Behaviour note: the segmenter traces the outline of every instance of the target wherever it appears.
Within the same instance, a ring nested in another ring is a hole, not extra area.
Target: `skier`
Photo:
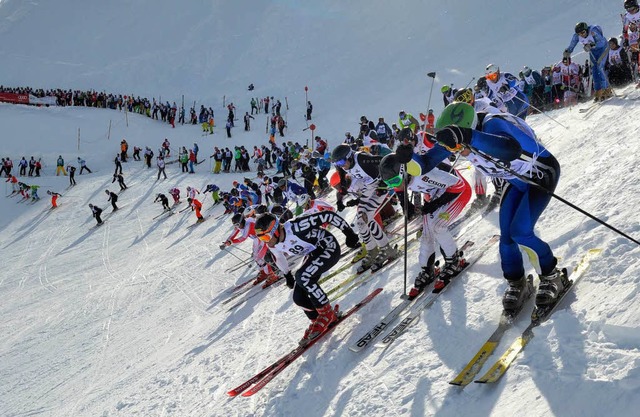
[[[165,163],[164,159],[162,155],[158,155],[157,160],[157,165],[158,169],[157,180],[159,180],[161,174],[164,175],[164,179],[168,179],[165,170]]]
[[[115,168],[114,175],[114,176],[118,174],[118,173],[122,174],[122,164],[120,160],[120,155],[117,154],[114,159]]]
[[[170,143],[168,139],[166,138],[165,138],[162,144],[162,148],[163,157],[167,158],[170,157]]]
[[[298,204],[302,209],[305,215],[319,212],[330,211],[335,212],[335,207],[329,203],[323,200],[319,199],[312,199],[308,194],[304,194],[298,197]]]
[[[154,201],[154,203],[160,200],[162,204],[164,210],[167,211],[171,210],[168,199],[165,194],[161,193],[158,193]]]
[[[311,323],[305,332],[300,344],[305,345],[326,331],[332,323],[338,320],[337,310],[332,307],[327,295],[318,284],[319,278],[338,262],[341,254],[340,246],[334,235],[320,226],[328,223],[340,229],[346,235],[346,245],[350,248],[357,248],[359,244],[358,236],[344,219],[334,212],[323,212],[301,217],[281,223],[274,214],[266,213],[256,219],[255,230],[258,239],[266,243],[269,248],[277,266],[285,276],[287,286],[293,289],[293,302],[302,308]],[[292,274],[287,257],[306,256],[302,265]]]
[[[283,199],[280,203],[281,205],[286,206],[289,201],[296,201],[299,196],[306,193],[306,190],[295,182],[287,180],[283,178],[278,181],[278,188],[281,190]]]
[[[47,194],[50,195],[51,195],[51,205],[52,205],[51,209],[54,209],[58,207],[57,205],[57,201],[58,197],[62,196],[62,195],[56,192],[53,192],[49,190],[47,190]]]
[[[524,120],[527,116],[529,105],[527,96],[517,87],[517,80],[511,73],[501,73],[499,66],[495,64],[490,64],[486,67],[485,76],[489,92],[489,98],[505,106],[508,112]]]
[[[187,198],[194,199],[196,198],[196,194],[200,194],[200,191],[196,189],[193,187],[187,186],[186,190],[187,192]]]
[[[526,278],[520,247],[524,247],[531,263],[539,273],[540,282],[536,297],[536,305],[541,306],[553,304],[559,294],[568,283],[567,277],[556,267],[557,261],[549,245],[534,234],[535,224],[551,199],[549,192],[553,192],[559,180],[560,166],[556,159],[541,143],[537,142],[534,131],[521,119],[505,115],[477,114],[471,106],[465,103],[453,103],[445,109],[437,121],[436,128],[440,129],[436,135],[437,142],[447,150],[443,152],[440,147],[434,147],[434,151],[447,155],[447,151],[465,156],[472,164],[486,171],[488,176],[505,178],[507,184],[503,190],[499,216],[500,232],[500,255],[503,274],[508,283],[502,302],[506,312],[518,312],[533,290],[530,283]],[[514,172],[545,188],[546,192],[517,177]]]
[[[255,118],[247,112],[246,112],[244,116],[244,130],[246,131],[250,131],[250,120]]]
[[[12,176],[9,176],[5,182],[10,182],[12,186],[12,191],[11,195],[16,194],[19,192],[18,180],[15,176],[11,175]]]
[[[65,171],[64,164],[64,160],[60,154],[59,156],[56,163],[56,176],[60,176],[59,175],[62,171],[63,175],[67,176],[67,172]]]
[[[182,171],[183,173],[187,173],[188,172],[188,168],[189,156],[185,146],[183,146],[179,151],[178,161],[180,162]]]
[[[154,155],[152,150],[147,146],[144,153],[145,162],[147,166],[147,168],[150,168],[151,166],[151,162],[152,158]]]
[[[188,198],[187,201],[190,206],[192,211],[196,210],[195,211],[198,223],[202,222],[205,220],[201,213],[202,205],[200,201],[194,198]]]
[[[42,165],[41,158],[39,158],[35,163],[35,175],[36,177],[40,177],[40,170],[42,169]]]
[[[33,202],[34,202],[40,199],[40,198],[37,193],[37,190],[41,187],[37,185],[32,185],[30,186],[31,194],[31,198]]]
[[[133,157],[134,161],[139,161],[141,160],[140,155],[140,151],[142,150],[140,147],[134,146]]]
[[[306,116],[306,120],[309,121],[312,119],[312,115],[313,107],[312,103],[309,101],[307,101]]]
[[[106,191],[105,189],[105,194],[107,194],[109,196],[108,201],[110,201],[114,212],[118,210],[116,203],[118,199],[118,195],[116,193],[112,192],[107,189]]]
[[[604,71],[608,49],[608,44],[603,34],[601,27],[597,25],[589,25],[585,22],[580,22],[575,25],[575,32],[568,47],[564,50],[569,53],[572,53],[578,43],[583,44],[583,48],[590,56],[593,79],[593,83],[595,91],[595,96],[594,101],[601,101],[613,96],[613,92],[608,82],[607,77]]]
[[[619,46],[618,40],[615,36],[608,40],[609,49],[606,67],[609,81],[612,86],[620,87],[625,85],[633,80],[629,61],[629,57],[626,51]]]
[[[92,210],[92,214],[95,219],[97,220],[97,224],[98,226],[102,224],[103,222],[100,217],[103,210],[97,206],[93,205],[94,204],[89,204],[90,209]]]
[[[67,168],[69,175],[70,186],[75,186],[76,184],[75,175],[76,167],[71,165],[70,164]],[[66,171],[65,174],[66,176]]]
[[[406,113],[403,109],[399,113],[398,125],[401,130],[405,127],[409,127],[414,133],[418,131],[420,127],[419,121],[411,114]]]
[[[409,298],[413,299],[438,276],[435,286],[435,290],[441,290],[463,267],[465,262],[458,250],[457,244],[448,228],[449,224],[461,213],[471,197],[471,187],[458,171],[453,169],[448,163],[433,158],[433,151],[422,155],[415,153],[411,145],[402,145],[398,147],[397,151],[384,157],[380,163],[380,172],[382,180],[391,188],[401,187],[403,180],[402,164],[407,163],[407,189],[422,194],[425,200],[422,206],[422,234],[420,238],[420,247],[419,262],[422,269],[416,278],[413,288],[409,291]],[[438,245],[446,263],[438,275],[435,270],[436,250]],[[434,168],[428,171],[426,166],[436,164]]]
[[[398,256],[397,248],[391,245],[388,238],[381,225],[374,219],[379,210],[386,201],[388,191],[386,185],[379,180],[379,165],[382,158],[362,152],[354,152],[347,144],[341,144],[334,149],[331,158],[337,168],[340,178],[337,207],[339,212],[345,209],[345,205],[342,201],[342,197],[347,194],[348,188],[346,177],[347,172],[351,177],[352,181],[360,184],[360,197],[350,201],[351,205],[357,205],[357,216],[355,221],[359,235],[365,245],[367,253],[357,271],[362,272],[370,268],[377,270],[385,262]]]
[[[81,167],[79,175],[83,175],[82,174],[86,169],[89,173],[93,173],[92,172],[86,165],[86,161],[85,160],[78,157],[77,159],[79,164]]]
[[[196,156],[193,150],[191,149],[190,148],[188,157],[189,161],[189,172],[190,174],[194,174],[195,173],[194,168],[194,163],[195,165],[197,161]]]
[[[261,205],[247,207],[242,213],[237,213],[233,215],[231,220],[234,226],[234,230],[220,247],[221,250],[231,245],[244,242],[248,237],[253,241],[252,252],[252,257],[258,266],[259,271],[252,285],[256,285],[265,280],[265,286],[269,285],[276,281],[279,277],[275,272],[271,264],[267,262],[265,256],[269,252],[266,243],[259,240],[256,235],[255,230],[256,212],[262,214],[266,212],[266,207]]]
[[[205,193],[210,192],[212,193],[212,198],[214,202],[214,206],[218,204],[221,200],[219,195],[219,191],[220,189],[217,185],[213,184],[208,184],[203,192],[203,194],[207,194]]]
[[[126,189],[128,188],[124,182],[124,179],[122,174],[121,173],[119,174],[114,174],[113,176],[112,183],[114,183],[117,179],[121,191]]]
[[[26,170],[29,164],[25,157],[22,157],[18,164],[19,166],[19,175],[21,176],[25,176],[27,171]]]
[[[169,193],[172,197],[174,201],[174,206],[180,203],[180,191],[178,188],[174,187],[169,190]]]

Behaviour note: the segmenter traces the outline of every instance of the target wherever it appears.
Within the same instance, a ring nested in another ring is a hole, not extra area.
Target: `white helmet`
[[[298,202],[300,206],[305,207],[307,206],[311,199],[309,195],[307,194],[303,194],[298,197]]]
[[[244,218],[248,218],[256,216],[255,215],[255,210],[253,206],[247,206],[243,212],[243,214]]]

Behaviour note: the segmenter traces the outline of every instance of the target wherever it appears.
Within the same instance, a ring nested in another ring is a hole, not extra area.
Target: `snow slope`
[[[255,397],[229,400],[225,392],[254,374],[294,345],[307,325],[302,313],[291,303],[288,289],[275,288],[227,313],[226,290],[251,276],[249,270],[226,271],[245,257],[248,243],[226,254],[217,248],[232,229],[216,207],[205,224],[186,229],[195,219],[191,211],[154,221],[160,210],[154,196],[174,185],[200,187],[212,181],[227,189],[238,174],[211,175],[206,161],[195,175],[180,174],[177,165],[168,165],[169,180],[155,181],[155,170],[130,161],[123,169],[131,189],[121,194],[121,211],[107,215],[106,225],[94,229],[87,203],[108,207],[103,190],[111,185],[112,162],[123,136],[133,145],[157,147],[166,136],[174,147],[198,144],[206,157],[214,145],[261,144],[267,141],[260,128],[225,139],[221,132],[202,138],[197,125],[172,128],[139,116],[113,111],[77,108],[34,108],[0,105],[1,155],[42,156],[48,163],[38,185],[64,194],[58,210],[46,211],[46,198],[34,205],[16,204],[16,198],[0,198],[1,219],[0,296],[0,415],[93,416],[258,416],[418,415],[567,416],[634,415],[639,405],[638,247],[555,200],[540,219],[538,231],[569,267],[589,248],[603,249],[564,308],[537,330],[535,338],[497,386],[470,385],[462,391],[448,384],[497,324],[503,289],[497,251],[490,252],[444,294],[400,340],[384,353],[375,347],[354,355],[347,347],[397,303],[404,273],[398,264],[338,301],[346,309],[378,285],[385,290],[369,305],[306,354]],[[231,95],[247,101],[246,84],[254,81],[260,94],[289,95],[292,111],[303,113],[302,86],[309,83],[322,134],[335,143],[345,130],[354,130],[359,114],[394,116],[400,106],[416,113],[425,107],[428,88],[423,72],[463,67],[461,74],[447,73],[445,80],[462,84],[481,72],[487,61],[513,62],[513,67],[547,63],[566,44],[578,14],[568,1],[541,1],[539,10],[558,10],[552,17],[521,5],[497,1],[491,5],[542,23],[520,36],[513,22],[485,9],[466,10],[469,2],[451,2],[446,11],[434,2],[407,2],[404,15],[383,2],[353,3],[327,2],[323,8],[282,1],[235,3],[193,2],[190,8],[172,9],[165,2],[110,2],[92,6],[90,17],[46,37],[36,30],[53,21],[87,15],[87,6],[71,2],[41,3],[4,0],[0,6],[4,84],[93,88],[148,94],[192,94],[187,100],[219,99],[218,86],[226,85]],[[638,239],[640,235],[637,214],[636,114],[640,114],[636,92],[628,89],[627,99],[613,99],[587,119],[574,108],[548,114],[570,128],[566,130],[543,115],[529,118],[540,138],[558,158],[564,171],[556,193]],[[484,34],[504,33],[507,47],[488,51],[464,43],[457,55],[446,45],[424,58],[425,40],[476,34],[472,30],[478,21],[490,23]],[[55,159],[61,153],[69,163],[82,156],[96,173],[77,177],[78,186],[66,192],[67,178],[53,176]],[[598,2],[582,2],[609,32],[616,28],[616,11]],[[495,214],[462,235],[479,242],[497,231]],[[142,54],[142,40],[125,36],[133,22],[156,41],[154,49]],[[290,118],[290,140],[305,140],[303,119]],[[376,46],[390,65],[366,65],[372,53]],[[215,73],[213,50],[233,68]],[[499,354],[526,323],[522,319],[497,350]],[[449,16],[467,18],[452,36]],[[138,79],[138,75],[159,61],[164,67]],[[219,47],[188,49],[199,39]],[[383,15],[389,22],[377,29],[362,22],[375,22]],[[306,50],[316,65],[297,59]],[[266,71],[248,71],[266,61]],[[410,261],[409,278],[419,269]],[[416,51],[405,66],[407,49]],[[345,273],[327,283],[330,289]]]

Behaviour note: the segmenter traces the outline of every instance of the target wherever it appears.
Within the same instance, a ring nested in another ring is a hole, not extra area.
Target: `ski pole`
[[[514,97],[523,103],[528,104],[529,107],[533,109],[542,114],[556,123],[567,130],[570,128],[566,126],[547,114],[547,113],[528,103],[516,95]]]
[[[491,162],[497,167],[502,169],[526,183],[527,183],[543,191],[572,208],[576,210],[595,221],[635,243],[640,245],[640,241],[633,238],[613,226],[568,201],[549,190],[526,177],[516,172],[510,168],[505,163],[490,156],[474,148],[470,147],[471,150]]]
[[[432,78],[432,84],[431,84],[429,96],[427,108],[427,115],[430,108],[430,105],[433,89],[434,84],[435,80],[436,72],[429,72],[431,73],[427,73],[427,76],[431,78]]]
[[[240,257],[236,255],[232,252],[227,249],[231,246],[225,246],[223,250],[237,259],[242,262],[244,260],[240,258]]]
[[[406,298],[407,294],[407,264],[408,252],[407,248],[408,240],[407,234],[408,236],[408,204],[407,167],[406,163],[402,165],[404,165],[403,178],[403,201],[404,223],[404,283],[403,294]]]
[[[235,249],[246,254],[252,255],[250,254],[252,253],[248,251],[240,248],[236,246],[231,246]]]
[[[465,87],[465,89],[469,87],[469,86],[475,79],[475,77],[471,77],[473,78],[469,81]]]

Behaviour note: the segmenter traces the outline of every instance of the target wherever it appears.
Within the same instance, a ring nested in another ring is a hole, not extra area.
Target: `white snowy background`
[[[188,230],[195,217],[190,211],[155,221],[162,208],[152,202],[158,192],[215,183],[225,189],[245,174],[211,175],[209,161],[197,166],[197,175],[180,174],[177,164],[167,166],[169,180],[155,181],[156,172],[135,161],[123,165],[129,189],[120,196],[121,211],[108,216],[105,226],[95,229],[87,203],[108,207],[103,189],[111,188],[112,163],[122,137],[132,145],[158,147],[166,136],[176,148],[197,143],[206,157],[214,146],[266,144],[263,114],[258,117],[250,134],[237,127],[230,141],[221,130],[202,138],[199,126],[170,126],[136,115],[91,108],[37,108],[2,104],[0,108],[0,156],[44,158],[44,177],[26,181],[63,194],[59,209],[49,212],[46,198],[34,205],[17,204],[17,198],[0,198],[0,416],[460,416],[635,416],[640,406],[639,247],[554,199],[539,221],[537,232],[551,244],[562,265],[571,266],[591,247],[604,250],[552,320],[535,330],[536,337],[496,386],[471,385],[462,390],[448,384],[496,327],[504,286],[496,249],[485,256],[441,297],[403,337],[384,353],[374,346],[356,355],[346,348],[397,303],[404,284],[401,262],[336,302],[347,309],[377,286],[385,291],[253,397],[229,399],[225,393],[295,346],[308,322],[283,287],[273,288],[229,313],[221,304],[229,289],[256,271],[228,271],[239,259],[217,248],[231,231],[229,219],[214,220],[222,208],[213,208],[208,222]],[[92,89],[157,98],[215,108],[218,122],[227,115],[221,101],[235,101],[240,116],[249,110],[249,97],[270,95],[289,102],[287,140],[305,142],[304,85],[308,85],[318,132],[334,147],[347,131],[356,132],[360,114],[393,122],[400,108],[416,115],[426,110],[431,82],[426,72],[438,72],[431,107],[441,109],[440,85],[464,86],[492,61],[515,74],[524,64],[536,69],[559,60],[578,20],[601,24],[607,37],[619,34],[621,2],[550,0],[527,2],[498,0],[488,3],[465,1],[226,1],[32,1],[0,0],[0,85]],[[568,130],[543,115],[528,118],[544,144],[559,158],[563,172],[557,193],[636,238],[640,238],[637,158],[639,93],[630,86],[587,119],[574,108],[548,113]],[[95,173],[76,177],[79,186],[67,191],[68,178],[54,176],[57,155],[72,163],[81,155]],[[462,235],[478,242],[498,231],[495,213]],[[526,317],[508,332],[494,359],[527,324]],[[418,272],[416,247],[410,248],[409,279]],[[326,283],[330,289],[346,272]],[[244,259],[247,255],[233,248],[230,252]]]

